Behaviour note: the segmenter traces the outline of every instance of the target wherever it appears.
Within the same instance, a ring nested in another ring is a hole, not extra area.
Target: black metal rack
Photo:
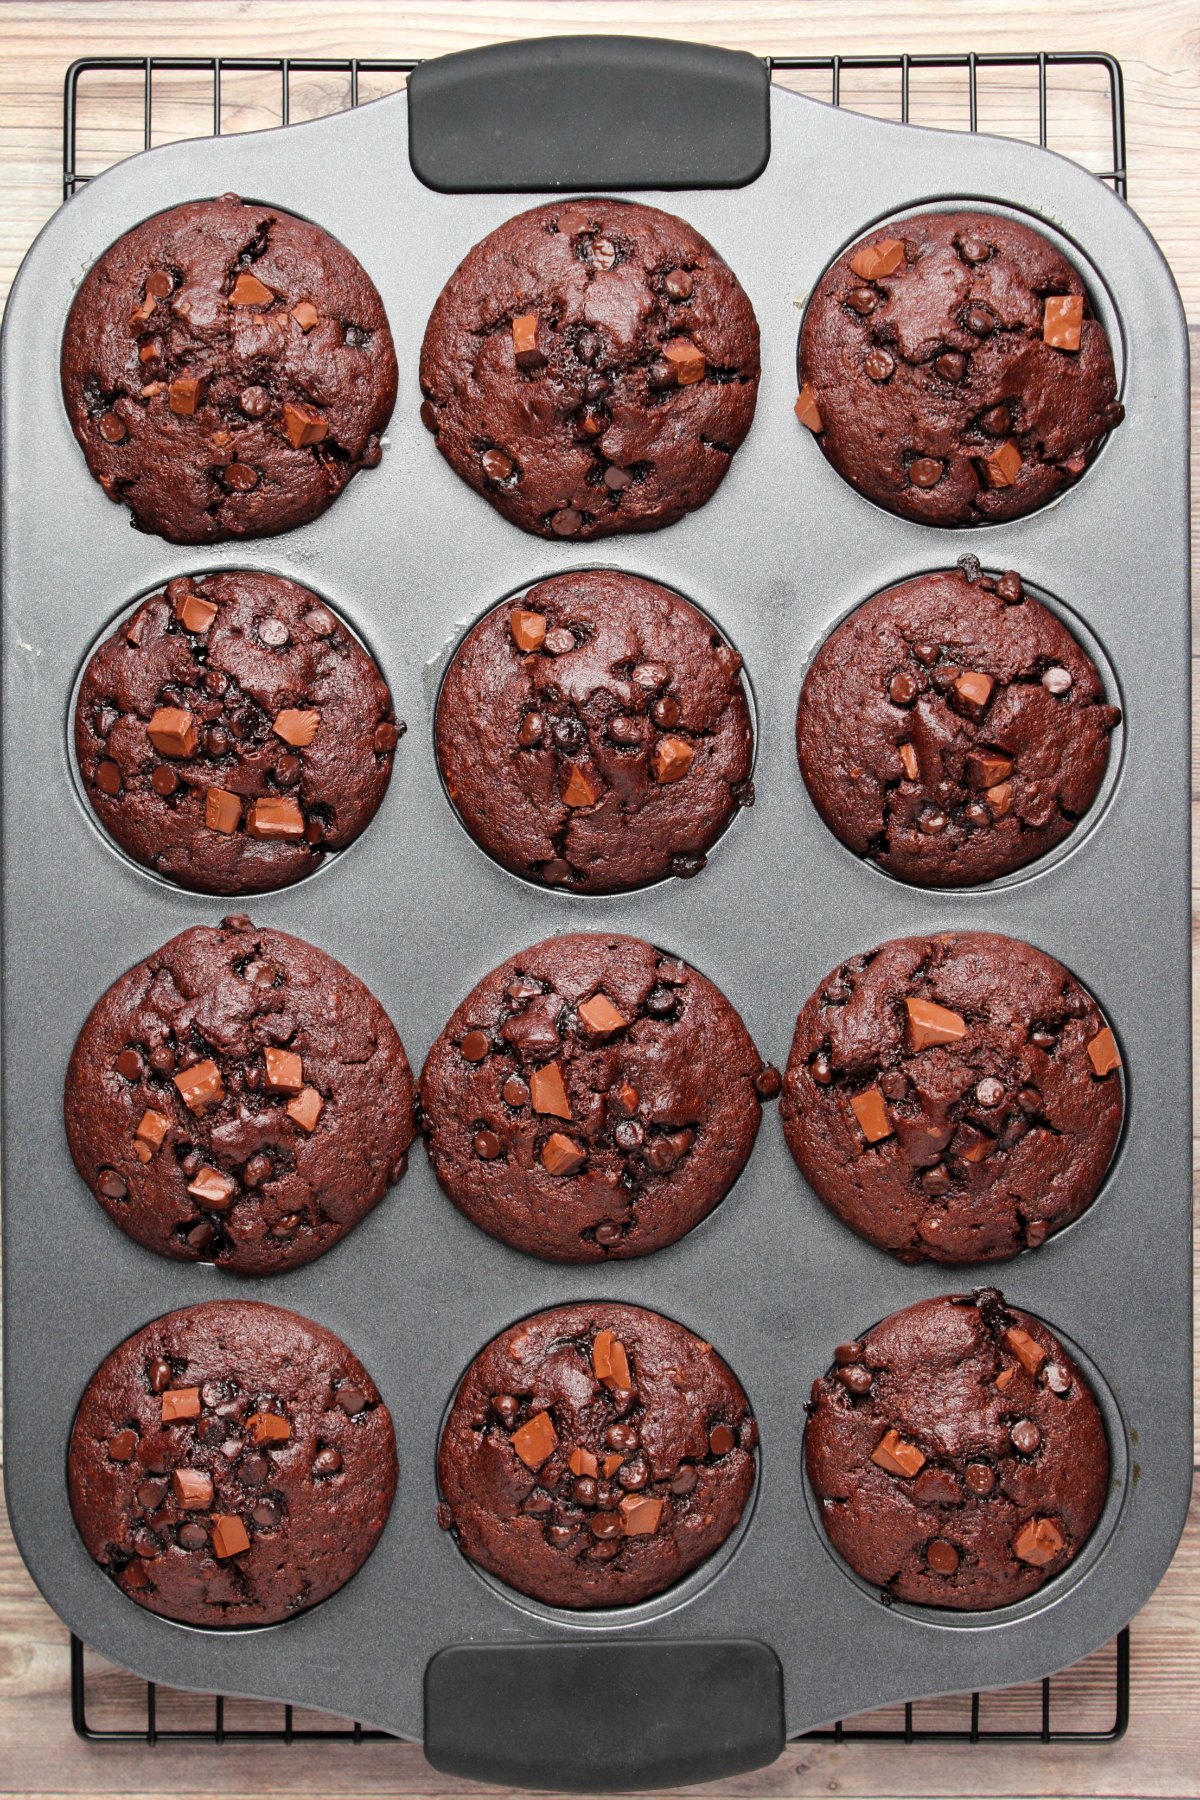
[[[79,170],[81,110],[88,104],[87,89],[98,75],[134,77],[120,103],[141,111],[143,149],[154,144],[155,78],[192,74],[211,78],[211,135],[222,135],[230,75],[278,76],[278,124],[293,122],[293,83],[297,77],[340,76],[345,88],[321,110],[329,112],[359,105],[364,83],[398,85],[417,65],[410,59],[195,57],[89,57],[72,63],[65,78],[62,197],[68,201],[92,176]],[[1038,144],[1048,148],[1054,72],[1087,69],[1103,77],[1111,126],[1111,166],[1095,174],[1125,200],[1127,193],[1123,74],[1119,62],[1104,53],[1031,52],[1027,53],[869,56],[770,56],[772,75],[826,77],[831,104],[843,105],[846,75],[896,75],[899,120],[913,121],[914,73],[956,71],[965,77],[970,131],[979,130],[981,73],[1007,70],[1027,73],[1036,83]],[[983,1723],[985,1697],[976,1692],[960,1698],[970,1715],[962,1725],[919,1726],[913,1701],[860,1725],[843,1722],[806,1734],[809,1741],[916,1743],[1100,1745],[1117,1741],[1127,1730],[1130,1710],[1130,1632],[1126,1627],[1110,1646],[1112,1723],[1092,1728],[1055,1724],[1054,1676],[1029,1689],[1037,1721],[1024,1728]],[[157,1684],[146,1682],[144,1706],[126,1724],[98,1726],[89,1720],[87,1650],[78,1638],[71,1636],[71,1709],[75,1733],[90,1742],[143,1744],[261,1742],[274,1744],[389,1741],[387,1734],[356,1724],[326,1726],[303,1723],[308,1715],[285,1704],[280,1725],[228,1726],[225,1697],[212,1696],[212,1724],[180,1726],[161,1725]]]

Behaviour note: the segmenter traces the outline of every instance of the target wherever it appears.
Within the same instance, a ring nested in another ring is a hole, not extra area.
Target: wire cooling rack
[[[1004,54],[770,57],[773,78],[839,106],[894,120],[1019,137],[1072,156],[1125,200],[1127,192],[1123,79],[1120,64],[1106,53],[1033,52]],[[68,201],[92,176],[130,153],[172,140],[285,125],[351,108],[401,87],[416,63],[407,59],[196,57],[86,57],[68,68],[64,90],[63,197]],[[807,1734],[810,1740],[844,1743],[1101,1744],[1117,1741],[1127,1730],[1130,1706],[1130,1636],[1128,1627],[1105,1649],[1077,1668],[1021,1688],[898,1706]],[[71,1636],[71,1720],[79,1737],[100,1743],[365,1743],[388,1735],[356,1724],[327,1723],[297,1708],[255,1706],[255,1723],[229,1723],[225,1697],[190,1698],[186,1723],[171,1723],[157,1684],[122,1681],[114,1698],[120,1717],[96,1723],[88,1701],[106,1685],[89,1680],[88,1650]],[[1069,103],[1073,125],[1065,141],[1056,127]]]

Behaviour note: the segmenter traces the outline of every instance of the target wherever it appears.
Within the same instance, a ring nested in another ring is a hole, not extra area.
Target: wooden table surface
[[[1122,60],[1127,84],[1129,197],[1168,255],[1186,303],[1195,356],[1200,320],[1200,22],[1189,0],[1010,0],[948,5],[931,0],[657,0],[459,0],[458,4],[416,0],[0,0],[0,299],[33,236],[60,200],[61,91],[65,68],[75,57],[108,53],[424,57],[486,41],[558,31],[627,31],[696,38],[765,53],[1107,50]],[[1132,1726],[1122,1744],[1109,1747],[838,1746],[797,1742],[770,1769],[721,1786],[744,1796],[871,1795],[1200,1795],[1200,1488],[1187,1532],[1168,1577],[1133,1626]],[[26,1576],[0,1509],[0,1795],[186,1796],[195,1794],[444,1795],[464,1787],[435,1775],[414,1746],[393,1743],[320,1748],[89,1746],[69,1728],[67,1635]],[[1104,109],[1094,83],[1079,74],[1054,87],[1050,142],[1099,170],[1107,166]],[[983,84],[982,127],[1021,136],[1037,130],[1029,82],[1006,76]],[[1071,1716],[1103,1720],[1111,1695],[1111,1653],[1101,1653],[1055,1686]],[[913,118],[935,125],[966,125],[961,86],[914,76]],[[158,109],[160,132],[180,136],[206,130],[199,94],[183,85]],[[138,1685],[102,1665],[94,1688],[97,1719],[125,1719]],[[95,169],[140,146],[137,134],[103,125],[84,136],[83,165]],[[894,80],[846,78],[844,103],[898,117]],[[231,85],[227,129],[273,123],[264,95]],[[1029,1691],[984,1702],[998,1717],[1036,1723]],[[297,100],[297,111],[328,109],[330,96],[320,84]],[[194,1699],[168,1704],[166,1723],[198,1718]],[[230,1708],[230,1724],[262,1720],[260,1708]],[[943,1705],[920,1708],[921,1721],[950,1722]]]

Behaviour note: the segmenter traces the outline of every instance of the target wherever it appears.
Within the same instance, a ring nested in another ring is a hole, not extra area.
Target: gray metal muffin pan
[[[92,183],[51,220],[27,258],[9,304],[3,344],[3,607],[5,1463],[12,1523],[31,1573],[62,1620],[110,1659],[169,1685],[309,1703],[420,1740],[425,1666],[443,1646],[760,1640],[781,1659],[788,1734],[898,1698],[1010,1684],[1058,1670],[1106,1641],[1139,1609],[1166,1569],[1184,1520],[1191,1480],[1187,367],[1183,314],[1165,262],[1131,211],[1076,165],[1023,145],[871,122],[774,89],[770,164],[749,188],[637,196],[682,213],[728,257],[763,327],[763,376],[755,425],[713,501],[672,529],[584,545],[536,540],[508,524],[451,473],[418,420],[418,346],[439,288],[470,245],[534,198],[430,192],[407,164],[405,96],[285,131],[174,145],[132,158]],[[134,597],[183,572],[243,565],[306,582],[340,610],[378,655],[407,730],[383,810],[359,842],[301,885],[241,904],[256,920],[311,938],[363,977],[394,1017],[415,1066],[467,989],[510,953],[555,931],[608,928],[642,935],[697,964],[737,1005],[764,1055],[783,1065],[798,1007],[837,960],[896,934],[959,927],[1003,930],[1052,952],[1095,992],[1125,1055],[1128,1113],[1121,1149],[1090,1212],[1042,1249],[981,1270],[902,1266],[851,1236],[799,1179],[770,1104],[749,1166],[724,1204],[684,1241],[647,1259],[594,1268],[551,1267],[507,1250],[470,1225],[440,1193],[418,1145],[403,1183],[342,1244],[309,1268],[258,1283],[155,1258],[111,1225],[72,1169],[61,1123],[61,1079],[86,1011],[114,978],[176,931],[239,907],[172,889],[123,859],[90,821],[69,768],[69,699],[88,647]],[[358,255],[381,289],[396,339],[402,386],[381,469],[360,475],[324,517],[287,535],[205,551],[136,533],[87,473],[58,395],[60,334],[78,281],[109,242],[151,212],[226,189],[291,209],[324,224]],[[73,1528],[64,1479],[65,1446],[79,1393],[106,1351],[150,1317],[213,1296],[252,1297],[294,1309],[333,1328],[365,1360],[395,1418],[402,1477],[389,1527],[362,1574],[322,1606],[274,1629],[220,1635],[181,1627],[139,1610],[91,1563]],[[502,872],[459,829],[432,756],[432,704],[445,660],[467,626],[509,590],[595,562],[676,586],[712,615],[743,653],[757,708],[757,804],[724,835],[701,876],[608,900],[547,893]],[[839,248],[889,214],[957,201],[1012,208],[1072,246],[1113,337],[1128,416],[1079,485],[1038,515],[970,532],[936,530],[890,517],[844,485],[792,414],[803,300]],[[904,887],[848,854],[819,822],[796,768],[793,717],[805,666],[833,623],[869,593],[970,552],[1062,600],[1102,645],[1126,712],[1120,767],[1103,806],[1046,865],[984,890],[939,893]],[[558,1614],[482,1579],[435,1523],[438,1422],[468,1360],[498,1330],[531,1311],[590,1295],[640,1303],[672,1315],[713,1341],[744,1382],[762,1429],[760,1480],[736,1544],[671,1592],[618,1614]],[[974,1617],[884,1605],[826,1547],[801,1473],[805,1398],[836,1343],[911,1301],[991,1281],[1062,1334],[1094,1376],[1113,1447],[1114,1486],[1102,1525],[1072,1568],[1018,1608]]]

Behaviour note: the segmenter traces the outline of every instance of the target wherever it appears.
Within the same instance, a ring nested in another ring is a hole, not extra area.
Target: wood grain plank
[[[760,53],[798,54],[1106,49],[1122,60],[1126,77],[1131,201],[1169,257],[1192,323],[1194,353],[1200,356],[1200,41],[1191,0],[1007,0],[1003,7],[965,0],[950,10],[921,0],[743,0],[526,0],[519,10],[507,0],[342,0],[326,5],[280,0],[0,0],[0,301],[29,243],[60,201],[61,81],[71,59],[104,54],[425,57],[487,41],[559,31],[605,30],[698,38]],[[1200,1795],[1200,1487],[1183,1544],[1164,1584],[1135,1623],[1133,1725],[1123,1744],[1102,1750],[792,1745],[771,1769],[697,1794],[743,1796]],[[392,1744],[283,1751],[275,1747],[101,1747],[82,1744],[69,1731],[67,1635],[33,1588],[0,1517],[0,1795],[170,1797],[225,1795],[443,1796],[459,1790],[433,1773],[416,1747]],[[1052,94],[1050,147],[1073,151],[1094,171],[1108,166],[1104,98],[1092,76],[1073,72],[1056,79]],[[982,128],[1025,137],[1037,131],[1029,82],[1005,72],[981,80]],[[209,130],[206,86],[182,77],[157,94],[155,141]],[[98,167],[141,146],[137,120],[121,127],[92,105],[83,122],[81,167]],[[966,125],[962,89],[953,79],[913,76],[913,120],[947,129]],[[273,90],[249,77],[230,81],[225,129],[262,128],[279,117]],[[1103,1653],[1055,1685],[1075,1711],[1106,1707],[1110,1689]],[[131,1677],[96,1664],[96,1720],[126,1720],[141,1691]],[[848,74],[842,95],[847,105],[898,117],[895,82]],[[323,76],[296,84],[292,116],[310,116],[339,101],[336,79]],[[1020,1717],[1033,1696],[1021,1689],[984,1701],[997,1717]],[[164,1713],[181,1721],[200,1718],[200,1700],[165,1699]],[[229,1718],[247,1724],[276,1714],[239,1702]],[[106,103],[131,91],[118,80],[87,93]],[[1200,739],[1195,734],[1195,819],[1200,826]],[[941,1722],[950,1702],[923,1704],[921,1717]]]

